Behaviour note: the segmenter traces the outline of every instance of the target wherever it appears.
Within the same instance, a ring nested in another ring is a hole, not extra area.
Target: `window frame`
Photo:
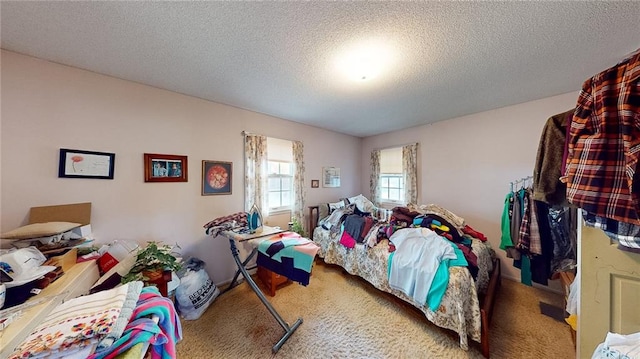
[[[404,174],[392,173],[380,173],[379,178],[380,196],[379,200],[381,203],[396,204],[404,204],[405,202],[404,196],[405,186],[405,181]],[[398,178],[400,183],[399,187],[382,186],[385,179],[386,179],[388,185],[388,180],[392,178]],[[388,197],[390,189],[397,189],[399,192],[399,199],[384,198],[383,191],[384,193],[386,188],[386,194]]]
[[[281,212],[291,211],[293,207],[293,196],[294,166],[293,162],[284,161],[280,160],[269,160],[268,158],[267,163],[269,170],[267,176],[267,181],[269,181],[273,178],[277,178],[280,179],[280,186],[278,191],[273,191],[269,189],[269,185],[267,183],[266,193],[267,191],[267,202],[269,206],[269,212],[275,214]],[[270,194],[276,192],[280,193],[280,202],[282,205],[282,192],[290,192],[290,203],[285,206],[272,207],[269,203]],[[270,173],[271,163],[278,163],[279,172],[281,172],[281,168],[280,165],[285,164],[289,164],[290,174],[288,175],[280,173]],[[287,191],[282,191],[282,178],[289,178],[291,186]]]

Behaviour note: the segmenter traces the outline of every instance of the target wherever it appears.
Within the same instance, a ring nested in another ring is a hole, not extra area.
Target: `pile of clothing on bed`
[[[485,242],[487,239],[484,235],[465,224],[462,218],[443,208],[436,205],[416,206],[411,204],[407,207],[394,207],[389,225],[382,228],[389,241],[389,248],[388,275],[390,287],[401,291],[418,303],[426,303],[432,311],[437,309],[446,291],[449,280],[449,269],[454,266],[467,267],[474,280],[477,278],[479,270],[477,257],[472,248],[473,237]]]
[[[447,239],[456,245],[468,262],[471,273],[474,279],[478,270],[477,259],[471,248],[471,238],[477,238],[486,243],[487,237],[464,223],[464,219],[444,208],[434,204],[418,206],[410,203],[405,207],[396,207],[389,211],[375,206],[372,202],[362,195],[351,197],[333,204],[334,208],[330,208],[331,213],[320,220],[319,225],[330,231],[332,239],[340,235],[339,242],[347,248],[354,248],[357,243],[361,243],[373,248],[381,239],[390,239],[397,230],[408,228],[426,228]],[[395,245],[391,242],[390,251],[395,250]]]
[[[340,235],[340,243],[349,248],[354,248],[356,243],[364,243],[369,247],[373,247],[379,242],[380,238],[384,233],[380,231],[382,227],[388,223],[390,211],[378,207],[361,194],[360,195],[343,199],[339,202],[327,204],[329,213],[325,216],[321,213],[319,214],[320,218],[318,225],[325,229],[330,231],[331,238],[335,238]]]
[[[466,224],[464,219],[444,208],[434,204],[418,206],[410,203],[405,207],[396,207],[391,210],[383,210],[377,207],[363,195],[343,199],[343,205],[339,203],[332,204],[331,213],[318,223],[325,229],[329,230],[332,238],[337,239],[342,246],[351,249],[360,243],[371,249],[384,239],[389,241],[389,256],[387,274],[390,287],[401,291],[419,303],[427,303],[432,310],[437,309],[447,287],[450,267],[455,266],[467,267],[474,281],[479,274],[478,259],[472,248],[473,239],[487,242],[486,236]]]
[[[426,228],[432,231],[439,236],[445,238],[462,252],[468,264],[468,268],[474,279],[476,278],[478,271],[477,257],[473,252],[471,247],[472,243],[472,238],[476,238],[484,242],[488,241],[485,235],[475,230],[464,222],[464,219],[444,208],[434,204],[417,206],[409,203],[407,207],[395,207],[392,212],[390,223],[381,227],[381,231],[384,231],[382,238],[390,239],[390,251],[394,251],[397,243],[391,240],[396,232],[401,229],[408,228]]]

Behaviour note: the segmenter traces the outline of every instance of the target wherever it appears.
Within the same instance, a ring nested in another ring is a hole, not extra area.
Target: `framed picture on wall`
[[[187,156],[163,154],[154,154],[144,153],[144,176],[145,182],[188,182],[188,165]]]
[[[232,162],[212,161],[202,160],[202,195],[232,194]]]
[[[114,178],[115,153],[110,153],[60,148],[59,169],[58,177],[63,178],[83,178],[110,179]]]
[[[311,188],[319,188],[319,180],[311,180]]]
[[[323,187],[340,187],[340,168],[334,167],[323,167]]]

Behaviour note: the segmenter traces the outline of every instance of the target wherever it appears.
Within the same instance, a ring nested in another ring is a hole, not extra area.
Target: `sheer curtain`
[[[266,191],[267,185],[267,140],[266,136],[249,134],[245,134],[245,211],[249,211],[254,203],[259,207],[263,218],[269,216],[269,207],[267,201]]]
[[[381,150],[373,150],[371,153],[371,157],[370,161],[371,165],[370,186],[371,201],[377,206],[381,205],[380,204],[380,187],[379,189],[381,166],[380,168],[380,164]]]
[[[292,145],[294,165],[294,181],[293,185],[294,197],[292,209],[292,217],[305,228],[306,224],[304,220],[304,212],[305,192],[304,183],[305,167],[303,157],[303,143],[299,141],[292,141]]]
[[[404,176],[405,190],[405,202],[408,203],[418,204],[417,178],[418,170],[418,161],[417,156],[419,143],[415,143],[413,144],[402,146],[402,168]]]

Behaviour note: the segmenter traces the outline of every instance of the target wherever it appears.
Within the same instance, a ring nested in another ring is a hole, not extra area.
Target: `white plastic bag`
[[[567,299],[566,308],[567,313],[571,315],[577,314],[578,294],[580,290],[580,285],[579,287],[580,279],[580,272],[579,270],[569,288],[569,294]]]
[[[640,332],[627,335],[618,334],[616,333],[608,332],[604,342],[599,344],[592,356],[592,359],[608,359],[612,358],[617,359],[631,359],[640,358]]]
[[[204,269],[204,263],[198,259],[191,258],[185,266],[187,269],[180,278],[180,283],[176,290],[176,299],[177,309],[181,316],[186,320],[195,320],[199,318],[220,293],[219,289],[213,283]],[[195,265],[190,265],[194,260],[197,261]]]

